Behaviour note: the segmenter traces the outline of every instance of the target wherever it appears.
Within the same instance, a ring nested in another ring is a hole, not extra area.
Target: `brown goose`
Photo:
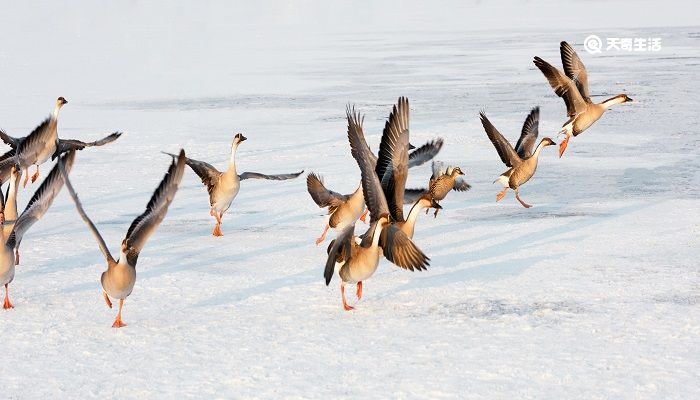
[[[408,197],[404,201],[412,202],[415,199],[424,196],[432,200],[433,205],[426,207],[426,214],[430,208],[435,208],[434,216],[436,217],[441,207],[438,202],[444,199],[450,191],[468,191],[472,186],[463,178],[464,174],[460,167],[448,166],[440,161],[434,161],[432,167],[433,173],[430,179],[428,188],[412,189],[406,189],[405,193]]]
[[[564,124],[560,133],[566,135],[565,139],[560,143],[559,156],[561,157],[566,149],[569,139],[580,134],[596,122],[605,112],[610,107],[619,104],[633,101],[625,94],[619,94],[597,104],[592,102],[589,93],[587,72],[584,65],[572,47],[563,40],[560,44],[560,52],[565,74],[563,74],[555,67],[538,57],[534,57],[534,63],[542,72],[557,95],[563,99],[566,105],[568,119]]]
[[[185,159],[187,164],[200,178],[208,190],[210,207],[210,215],[216,219],[216,224],[212,234],[215,236],[223,236],[221,229],[221,222],[224,212],[228,210],[239,191],[240,187],[240,181],[248,179],[286,180],[295,178],[302,174],[303,170],[297,173],[271,175],[267,175],[255,172],[245,172],[241,174],[237,174],[236,163],[235,159],[238,146],[248,138],[237,132],[232,142],[230,153],[229,162],[227,170],[223,172],[219,171],[210,164],[189,158]],[[174,158],[175,154],[166,153]]]
[[[500,182],[505,188],[496,195],[496,202],[500,201],[505,195],[508,188],[514,189],[517,200],[526,208],[532,207],[519,197],[519,187],[528,181],[535,173],[540,152],[544,147],[557,144],[547,137],[542,139],[533,152],[533,147],[538,135],[539,107],[534,107],[525,120],[520,137],[514,150],[511,145],[491,123],[482,111],[480,115],[481,121],[486,133],[496,149],[502,161],[510,168],[499,177],[495,182]]]
[[[349,107],[347,111],[348,125],[348,136],[352,154],[361,170],[364,200],[370,211],[370,226],[358,245],[354,231],[354,224],[345,228],[329,247],[324,276],[328,286],[333,275],[336,265],[340,263],[341,293],[344,310],[354,309],[347,304],[344,292],[346,283],[356,283],[358,300],[362,295],[362,282],[372,276],[376,270],[382,252],[387,259],[399,267],[411,270],[425,270],[429,264],[429,259],[396,224],[390,222],[391,215],[389,202],[393,205],[398,201],[393,195],[391,200],[386,199],[387,188],[396,188],[395,194],[399,198],[403,196],[402,175],[393,168],[400,170],[407,167],[408,149],[408,127],[399,121],[393,122],[390,131],[391,138],[383,136],[378,159],[373,154],[365,141],[361,116]],[[395,107],[392,114],[403,121],[407,121],[408,102],[402,97],[399,101],[399,110]],[[386,182],[384,188],[380,181],[377,169],[383,172]],[[397,203],[402,206],[402,200]],[[404,115],[398,117],[399,112]],[[403,149],[401,156],[399,149]]]
[[[174,159],[167,172],[152,196],[146,207],[145,211],[132,222],[120,247],[119,259],[115,260],[111,254],[104,240],[94,224],[86,214],[74,189],[63,169],[66,185],[78,212],[94,236],[102,253],[106,260],[107,270],[101,274],[101,281],[104,299],[108,307],[112,309],[111,297],[119,300],[119,310],[112,327],[119,328],[127,325],[120,319],[124,300],[130,295],[133,289],[136,277],[136,266],[139,255],[149,237],[153,234],[164,218],[181,182],[184,171],[186,157],[183,149],[177,158],[177,164]]]
[[[19,247],[24,235],[33,224],[43,217],[62,188],[64,180],[57,166],[55,166],[34,194],[21,214],[17,217],[17,208],[16,201],[21,171],[17,166],[13,166],[10,171],[11,177],[4,212],[8,218],[2,221],[2,229],[0,229],[0,274],[0,284],[5,285],[5,296],[3,305],[4,309],[14,308],[9,299],[9,285],[13,280],[15,272],[15,266],[20,263]],[[76,154],[72,151],[61,158],[65,165],[67,170],[70,171]]]

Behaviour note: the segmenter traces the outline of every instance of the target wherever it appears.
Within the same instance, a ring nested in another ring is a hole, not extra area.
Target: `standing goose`
[[[119,328],[127,325],[120,319],[124,301],[131,293],[135,284],[136,274],[136,266],[139,255],[149,237],[153,234],[164,218],[182,180],[186,159],[184,150],[181,150],[177,159],[177,163],[173,160],[167,172],[152,196],[143,213],[133,220],[120,247],[119,259],[115,260],[111,254],[104,240],[95,226],[85,212],[77,195],[64,170],[66,185],[78,212],[94,236],[107,263],[107,270],[101,274],[101,281],[104,299],[108,307],[113,308],[110,298],[119,299],[119,310],[112,327]]]
[[[14,308],[9,299],[9,285],[13,280],[16,266],[19,262],[19,247],[24,235],[30,227],[44,215],[63,186],[64,178],[56,165],[34,194],[20,216],[15,218],[3,220],[0,236],[2,240],[2,246],[0,246],[0,284],[5,285],[5,295],[3,309]],[[11,170],[11,175],[5,211],[7,217],[17,216],[16,197],[22,170],[15,166]],[[72,151],[60,158],[66,164],[66,169],[70,172],[76,153]]]
[[[57,126],[59,110],[68,102],[63,97],[59,97],[56,102],[55,108],[50,116],[46,119],[27,136],[17,143],[16,149],[16,161],[19,165],[21,169],[24,169],[26,174],[23,185],[26,187],[28,177],[28,168],[32,165],[36,165],[36,171],[31,178],[33,183],[39,176],[39,165],[45,162],[56,152],[58,144]]]
[[[429,182],[428,188],[414,189],[406,189],[405,193],[409,196],[403,202],[412,200],[421,196],[427,196],[433,203],[430,207],[426,207],[426,214],[429,208],[435,208],[435,218],[442,207],[437,203],[444,199],[450,191],[468,191],[472,186],[463,178],[464,174],[460,167],[449,166],[440,161],[434,161],[432,167],[433,173]]]
[[[228,168],[225,172],[221,172],[208,163],[188,158],[186,160],[187,165],[199,176],[203,183],[207,188],[209,194],[210,210],[210,215],[216,219],[216,224],[212,234],[215,236],[223,236],[220,226],[223,215],[229,208],[232,202],[239,192],[241,180],[249,179],[286,180],[295,178],[302,174],[303,170],[297,173],[271,175],[267,175],[255,172],[245,172],[239,175],[237,172],[235,158],[238,146],[248,138],[237,132],[232,142]]]
[[[429,264],[429,258],[394,224],[390,222],[391,215],[384,190],[375,169],[389,170],[391,161],[385,159],[390,153],[390,149],[380,150],[380,157],[378,161],[367,145],[362,128],[362,120],[359,114],[348,108],[347,112],[348,124],[348,136],[352,154],[361,170],[363,193],[367,206],[370,211],[370,227],[358,245],[354,233],[354,223],[344,229],[328,248],[328,257],[324,272],[326,286],[330,283],[336,264],[340,264],[341,294],[344,310],[354,309],[346,303],[345,287],[346,283],[356,283],[358,300],[362,295],[362,282],[372,276],[377,268],[382,251],[385,257],[397,266],[411,270],[424,270]],[[398,137],[401,147],[408,148],[408,132],[406,128]],[[400,184],[401,176],[393,176],[388,186]]]
[[[343,195],[330,190],[325,187],[320,177],[314,173],[310,173],[307,177],[307,189],[312,198],[317,205],[322,208],[328,208],[328,215],[322,235],[314,242],[318,245],[325,240],[326,234],[329,228],[331,228],[341,231],[350,224],[353,224],[359,218],[363,223],[369,210],[365,208],[361,182],[356,191],[348,195]],[[436,156],[443,146],[443,139],[439,138],[426,143],[409,154],[408,161],[408,169],[423,164]]]
[[[533,152],[532,149],[537,139],[539,118],[539,107],[535,107],[531,111],[524,123],[520,137],[514,150],[511,145],[491,123],[482,111],[480,115],[481,121],[486,133],[496,149],[502,161],[510,168],[499,177],[495,182],[500,182],[505,188],[496,195],[496,202],[500,201],[506,194],[508,188],[514,189],[517,200],[526,208],[532,207],[519,197],[519,187],[528,181],[536,171],[539,153],[544,147],[557,144],[547,137],[542,139]]]
[[[557,95],[563,98],[567,108],[567,114],[569,118],[564,124],[560,133],[567,135],[560,144],[559,155],[561,157],[566,149],[569,139],[580,134],[596,122],[610,106],[633,101],[625,94],[619,94],[597,104],[593,103],[589,94],[587,71],[584,65],[572,47],[563,40],[560,44],[560,52],[565,74],[563,74],[555,67],[538,57],[534,57],[534,63],[542,72]]]

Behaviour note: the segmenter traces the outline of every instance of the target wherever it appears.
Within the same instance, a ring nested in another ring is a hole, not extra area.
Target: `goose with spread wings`
[[[166,215],[169,207],[175,196],[183,176],[186,161],[185,152],[181,150],[177,158],[173,160],[167,172],[153,194],[143,213],[133,220],[120,247],[119,258],[115,260],[101,235],[94,224],[87,215],[67,175],[64,174],[67,188],[74,202],[78,212],[94,236],[106,261],[107,269],[101,276],[101,281],[104,299],[108,307],[113,308],[110,298],[119,299],[119,310],[112,327],[117,328],[126,326],[121,317],[124,300],[131,294],[135,283],[136,275],[136,266],[139,255],[149,238],[155,231]]]
[[[539,107],[534,107],[527,117],[522,128],[521,135],[514,149],[510,144],[488,119],[484,113],[480,112],[480,118],[487,135],[496,149],[502,161],[509,169],[502,174],[495,182],[501,183],[504,189],[495,196],[497,202],[503,198],[509,188],[515,191],[516,199],[526,208],[532,207],[519,197],[519,187],[528,181],[534,174],[536,170],[540,153],[542,148],[557,144],[547,137],[542,139],[533,151],[533,148],[538,136],[539,112]]]
[[[397,212],[394,206],[397,200],[393,196],[389,202],[377,170],[385,177],[386,188],[399,188],[403,179],[400,173],[392,172],[397,161],[407,163],[408,133],[407,126],[399,132],[392,131],[392,138],[387,138],[385,145],[380,148],[379,159],[374,155],[367,145],[362,128],[362,117],[352,109],[348,108],[347,112],[348,126],[348,138],[350,143],[352,156],[357,162],[361,172],[364,199],[370,212],[370,226],[358,245],[354,231],[354,223],[344,229],[328,248],[328,256],[324,272],[326,284],[329,284],[337,265],[341,282],[341,294],[344,310],[350,310],[354,308],[348,305],[345,296],[345,286],[349,283],[356,283],[358,300],[362,295],[362,282],[372,276],[376,270],[382,253],[389,261],[402,268],[412,270],[425,270],[429,264],[429,259],[393,221],[392,211]],[[400,156],[397,149],[403,149],[406,154]],[[403,186],[398,196],[403,196]],[[395,139],[399,140],[394,143],[388,143]],[[399,171],[404,168],[398,165]]]
[[[406,189],[405,194],[404,203],[411,203],[422,196],[425,196],[433,201],[433,205],[425,208],[427,213],[429,208],[435,208],[434,216],[436,217],[438,213],[442,208],[438,202],[444,199],[451,190],[463,192],[471,189],[471,185],[464,179],[464,173],[461,168],[446,164],[441,161],[434,161],[432,165],[432,175],[429,181],[427,188],[411,189]]]
[[[22,170],[16,165],[11,168],[9,182],[8,195],[3,208],[5,218],[2,219],[2,227],[0,234],[2,245],[0,249],[0,282],[5,288],[4,309],[14,308],[9,299],[9,285],[13,280],[15,273],[15,266],[20,263],[19,247],[24,235],[33,224],[43,217],[63,186],[64,178],[56,165],[34,194],[21,214],[17,218],[17,208],[16,199]],[[76,153],[72,151],[60,158],[65,165],[66,172],[71,170]]]
[[[248,179],[286,180],[295,178],[302,174],[303,170],[296,173],[270,175],[254,172],[245,172],[241,174],[237,174],[236,159],[237,150],[240,144],[248,138],[237,132],[232,142],[228,166],[227,170],[223,172],[218,170],[210,164],[205,162],[187,158],[186,163],[199,177],[208,190],[210,207],[210,215],[214,217],[216,221],[215,227],[212,233],[215,236],[223,236],[221,229],[221,223],[224,212],[228,210],[239,191],[241,181]],[[170,155],[174,157],[173,154],[165,153]]]
[[[544,74],[555,93],[564,100],[569,118],[564,124],[560,133],[566,135],[565,139],[560,143],[559,156],[562,156],[571,137],[578,135],[594,124],[605,112],[609,108],[615,105],[633,101],[625,94],[620,94],[612,97],[600,103],[593,103],[590,97],[588,83],[588,78],[586,68],[572,46],[563,40],[560,44],[560,54],[565,73],[538,57],[534,57],[534,63],[537,67]]]

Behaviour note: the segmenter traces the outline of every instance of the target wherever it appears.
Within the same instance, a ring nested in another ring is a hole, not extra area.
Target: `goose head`
[[[451,175],[454,177],[461,175],[465,175],[463,171],[458,167],[455,167],[452,171]]]
[[[237,133],[234,137],[232,144],[232,146],[238,145],[239,144],[247,139],[243,134],[239,133]]]
[[[56,106],[57,108],[61,108],[64,105],[68,103],[68,101],[63,97],[58,97],[56,102]]]
[[[548,147],[546,146],[556,145],[556,144],[553,140],[548,137],[546,137],[542,139],[540,143],[542,147]]]

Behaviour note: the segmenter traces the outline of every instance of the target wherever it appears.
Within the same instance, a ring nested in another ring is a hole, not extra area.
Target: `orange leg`
[[[104,299],[107,305],[111,310],[112,307],[112,303],[109,298],[106,292],[103,291],[103,293]]]
[[[561,141],[559,148],[559,157],[561,158],[563,155],[567,147],[570,136],[567,135],[565,139]]]
[[[8,284],[5,284],[5,293],[3,309],[9,309],[14,308],[14,307],[10,301],[9,298],[9,293]]]
[[[213,235],[214,236],[219,237],[223,236],[223,234],[220,227],[221,223],[222,213],[217,213],[213,210],[211,210],[210,213],[216,220],[216,224],[214,229],[212,233]]]
[[[25,177],[23,183],[23,188],[26,188],[27,183],[29,178],[28,169],[29,168],[25,168]]]
[[[359,301],[362,297],[363,285],[361,281],[357,283],[356,288],[356,294]]]
[[[366,218],[369,212],[369,210],[367,207],[362,215],[361,215],[359,219],[364,223],[366,223]]]
[[[341,293],[343,305],[344,310],[349,311],[354,309],[355,308],[347,304],[345,294],[345,282],[341,283]]]
[[[40,173],[39,170],[39,164],[38,166],[37,164],[35,173],[33,174],[31,180],[33,184],[38,178]]]
[[[121,313],[123,306],[124,299],[120,299],[119,304],[119,310],[115,320],[112,326],[114,328],[120,328],[126,326],[126,325],[121,319]]]
[[[506,187],[500,192],[496,195],[496,202],[497,202],[503,199],[505,196],[507,192],[508,188]]]
[[[15,251],[15,265],[19,265],[20,263],[20,256],[18,248],[16,248]]]
[[[527,208],[531,208],[532,206],[526,203],[520,198],[518,190],[516,190],[516,198],[523,206],[523,207]]]
[[[319,238],[317,238],[315,242],[317,246],[318,245],[324,241],[326,237],[327,231],[329,230],[329,226],[330,225],[326,224],[324,230],[322,234]]]

